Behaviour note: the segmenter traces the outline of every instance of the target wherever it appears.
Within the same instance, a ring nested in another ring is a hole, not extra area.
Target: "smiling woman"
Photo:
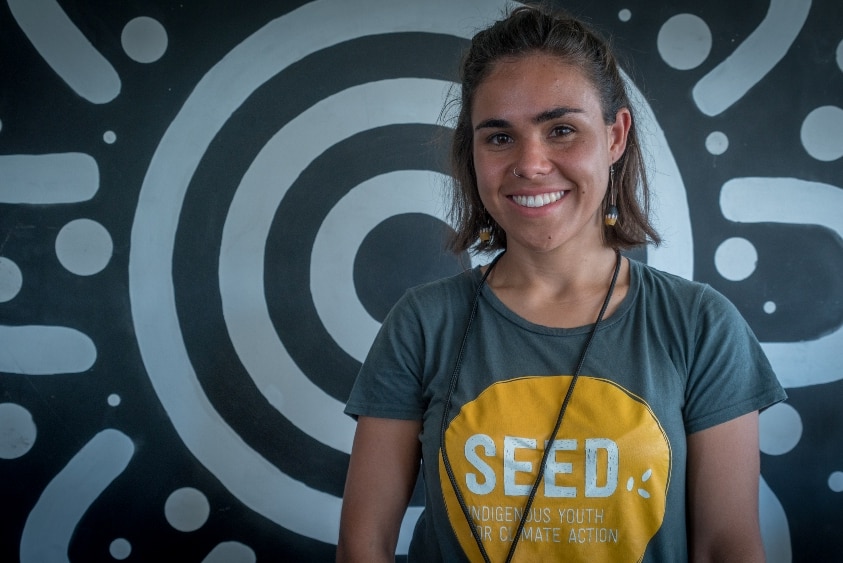
[[[628,124],[621,123],[620,151],[604,168],[618,172],[613,178],[614,193],[603,201],[607,211],[615,194],[620,217],[614,228],[602,231],[610,247],[631,248],[649,243],[659,244],[661,238],[649,222],[649,188],[641,151],[635,113],[614,55],[604,42],[577,20],[565,16],[557,19],[554,32],[550,33],[524,18],[510,18],[478,33],[463,67],[460,112],[456,123],[451,155],[455,184],[452,207],[457,234],[451,245],[454,251],[473,249],[492,251],[507,248],[506,232],[498,227],[485,210],[478,189],[475,163],[478,147],[476,134],[491,127],[512,125],[500,116],[478,116],[475,106],[483,101],[478,95],[489,98],[495,91],[493,74],[520,72],[524,76],[527,64],[537,65],[535,79],[545,82],[528,85],[497,76],[498,86],[509,90],[498,93],[498,101],[516,108],[537,92],[548,106],[535,109],[532,118],[536,125],[544,124],[555,137],[566,137],[579,131],[569,121],[586,110],[583,104],[591,103],[592,117],[601,119],[606,128],[615,124],[619,114]],[[492,235],[478,242],[478,234],[485,229]],[[513,163],[512,174],[521,177],[524,172]],[[491,142],[500,143],[506,138],[492,135]],[[565,66],[561,75],[555,71]],[[600,127],[593,120],[592,127]]]
[[[603,245],[602,234],[604,226],[599,209],[606,198],[610,168],[623,153],[631,121],[628,108],[619,109],[609,125],[605,124],[597,92],[579,69],[554,55],[536,54],[497,63],[475,93],[472,112],[474,126],[473,153],[480,199],[487,213],[507,236],[507,251],[522,246],[542,251],[560,249],[566,245],[599,247]]]
[[[452,146],[454,251],[500,251],[490,264],[409,290],[386,317],[351,393],[345,412],[359,417],[344,494],[338,558],[344,561],[392,561],[401,520],[423,459],[426,502],[409,547],[410,560],[532,561],[539,560],[600,561],[764,560],[758,517],[758,412],[786,397],[752,332],[732,304],[708,286],[673,276],[622,256],[620,250],[660,241],[648,218],[646,175],[643,168],[634,111],[609,46],[578,19],[522,6],[474,37],[463,65],[460,110]],[[485,515],[518,514],[501,522]]]

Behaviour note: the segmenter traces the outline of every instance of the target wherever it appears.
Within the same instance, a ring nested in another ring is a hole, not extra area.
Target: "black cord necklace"
[[[489,275],[504,253],[500,253],[491,263],[478,284],[474,296],[471,309],[450,381],[448,391],[444,405],[440,431],[440,448],[444,466],[451,485],[477,545],[485,562],[492,563],[482,543],[482,539],[473,523],[469,509],[461,492],[448,457],[445,445],[445,434],[452,397],[460,375],[464,352],[468,336],[476,314],[482,289]],[[616,250],[616,262],[610,285],[596,321],[591,330],[581,353],[569,386],[560,408],[553,430],[547,443],[551,443],[556,438],[591,344],[611,300],[621,266],[621,254]],[[506,559],[507,563],[511,562],[526,522],[526,518],[533,504],[551,449],[545,446],[537,475],[528,497]]]

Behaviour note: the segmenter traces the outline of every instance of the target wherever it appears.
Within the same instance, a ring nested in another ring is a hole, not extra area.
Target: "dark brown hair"
[[[626,149],[614,165],[616,202],[620,217],[613,227],[603,227],[604,244],[617,249],[627,249],[649,243],[658,244],[661,239],[649,221],[649,189],[640,146],[634,111],[616,60],[607,42],[586,24],[566,13],[535,6],[520,6],[510,11],[508,16],[474,35],[461,67],[461,89],[458,115],[451,146],[452,189],[451,220],[456,230],[449,246],[455,253],[471,250],[483,252],[506,248],[506,234],[486,212],[479,196],[473,158],[472,101],[477,88],[490,73],[496,63],[504,59],[511,60],[537,53],[552,55],[578,67],[597,91],[606,125],[614,123],[619,109],[627,108],[632,116]],[[479,240],[480,230],[491,229],[491,237],[486,243]],[[609,205],[609,190],[602,206],[606,210]]]

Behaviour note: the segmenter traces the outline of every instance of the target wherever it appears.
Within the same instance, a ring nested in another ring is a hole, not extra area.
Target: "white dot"
[[[37,430],[31,414],[27,409],[14,403],[0,403],[0,459],[14,459],[25,455],[34,445],[37,434]]]
[[[772,301],[768,301],[763,304],[763,308],[764,312],[768,314],[772,314],[776,311],[777,307],[776,303]]]
[[[141,63],[149,63],[157,61],[166,51],[168,43],[168,38],[166,30],[157,20],[147,17],[138,17],[127,23],[122,32],[121,41],[123,48],[127,55],[134,60]]]
[[[204,559],[202,563],[255,563],[257,559],[253,550],[249,547],[239,542],[229,541],[218,544]]]
[[[733,281],[739,281],[748,278],[756,269],[758,256],[754,245],[749,241],[743,238],[738,237],[734,237],[726,240],[720,244],[715,253],[715,264],[718,271],[723,278]]]
[[[187,532],[195,531],[204,525],[210,513],[209,503],[205,495],[194,488],[186,487],[174,491],[168,498],[165,504],[165,517],[172,527],[180,531]]]
[[[801,438],[803,426],[798,411],[786,403],[779,403],[762,412],[759,418],[760,450],[769,455],[782,455],[792,450],[798,443]]]
[[[18,266],[11,260],[4,257],[0,257],[0,302],[7,302],[17,296],[22,286],[22,274]]]
[[[705,142],[706,148],[711,155],[721,155],[728,149],[729,143],[728,137],[723,132],[715,131],[708,135]]]
[[[829,476],[828,483],[830,489],[835,492],[843,492],[843,472],[839,471],[835,471]]]
[[[712,45],[712,35],[708,26],[701,18],[691,14],[679,14],[672,17],[664,23],[658,34],[657,41],[657,48],[664,61],[670,66],[679,70],[687,70],[699,66],[709,55]]]
[[[103,135],[103,139],[107,144],[111,144],[115,143],[117,136],[116,138],[116,133],[113,131],[106,131]]]
[[[118,406],[121,402],[121,397],[117,394],[110,394],[107,399],[107,404],[113,407],[114,407]]]
[[[619,11],[618,16],[619,20],[623,22],[626,22],[630,20],[632,15],[630,10],[628,9],[623,9]]]
[[[70,222],[62,228],[57,237],[55,245],[57,256],[60,262],[68,271],[81,276],[93,275],[103,270],[110,260],[113,252],[113,244],[110,234],[100,223],[87,219],[79,219]]]
[[[833,161],[843,156],[843,109],[831,105],[820,107],[810,112],[803,122],[801,130],[801,141],[808,154],[819,161]]]
[[[843,41],[841,41],[838,45],[836,53],[836,57],[837,63],[839,68],[843,71]]]
[[[109,553],[114,559],[121,560],[128,558],[131,553],[132,549],[130,542],[122,538],[119,538],[112,541],[109,547]]]

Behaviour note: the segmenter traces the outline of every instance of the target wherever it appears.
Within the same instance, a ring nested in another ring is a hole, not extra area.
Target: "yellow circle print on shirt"
[[[610,381],[582,376],[578,380],[561,428],[554,442],[539,488],[517,546],[514,561],[565,560],[599,562],[639,561],[663,521],[671,468],[671,452],[668,438],[646,402]],[[446,430],[445,441],[451,465],[475,527],[492,562],[504,560],[512,542],[543,453],[544,446],[572,377],[566,376],[520,378],[497,383],[462,408]],[[449,519],[463,549],[474,562],[482,558],[461,507],[452,489],[440,455],[439,470]]]

